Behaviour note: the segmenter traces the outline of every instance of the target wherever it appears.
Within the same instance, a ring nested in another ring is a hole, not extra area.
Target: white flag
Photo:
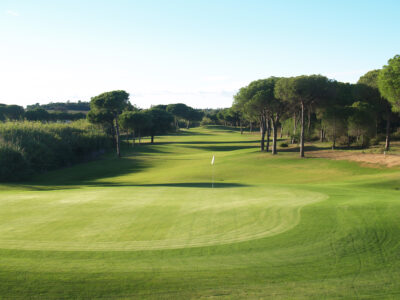
[[[214,154],[211,161],[211,165],[214,165],[215,158]]]

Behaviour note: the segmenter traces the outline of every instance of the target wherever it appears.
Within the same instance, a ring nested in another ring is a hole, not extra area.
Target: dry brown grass
[[[382,166],[391,167],[400,166],[400,155],[387,154],[365,153],[351,151],[331,150],[320,150],[318,151],[311,151],[307,152],[307,157],[320,158],[325,158],[337,160],[346,160],[359,162],[363,164],[367,164],[369,166]]]

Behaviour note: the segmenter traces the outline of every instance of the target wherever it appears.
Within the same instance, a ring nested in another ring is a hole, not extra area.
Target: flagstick
[[[214,165],[212,165],[212,188],[214,188]]]
[[[214,188],[214,169],[215,157],[214,154],[211,161],[212,169],[212,188]]]

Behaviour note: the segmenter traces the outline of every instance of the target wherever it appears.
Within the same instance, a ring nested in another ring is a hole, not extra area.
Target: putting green
[[[327,197],[321,193],[272,187],[242,187],[239,195],[234,187],[226,188],[217,183],[213,189],[210,185],[202,188],[184,187],[163,187],[155,189],[151,187],[136,187],[133,194],[132,188],[123,187],[107,189],[70,190],[52,191],[51,198],[47,197],[48,191],[41,191],[28,194],[24,193],[12,194],[3,197],[0,206],[3,217],[0,228],[0,247],[10,249],[46,250],[146,250],[183,248],[225,244],[250,240],[278,234],[294,227],[300,221],[300,209],[305,205],[323,200]],[[18,206],[20,217],[16,218],[12,212]],[[171,195],[166,198],[163,194]]]

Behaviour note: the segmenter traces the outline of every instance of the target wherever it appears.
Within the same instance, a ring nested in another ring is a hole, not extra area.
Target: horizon
[[[90,101],[90,98],[106,91],[122,89],[130,93],[130,102],[144,109],[157,104],[183,103],[196,108],[223,108],[231,105],[233,95],[243,86],[254,80],[274,76],[285,77],[301,75],[320,74],[339,81],[354,83],[368,71],[381,68],[391,58],[399,52],[400,41],[394,38],[400,29],[400,21],[397,16],[400,6],[398,1],[337,1],[330,3],[321,3],[312,0],[299,3],[293,0],[281,2],[267,1],[203,1],[187,3],[183,1],[155,1],[143,3],[139,1],[115,1],[111,4],[104,1],[88,1],[81,3],[75,0],[56,3],[46,0],[31,2],[5,0],[0,5],[0,79],[3,84],[0,93],[0,103],[26,106],[37,103]]]

